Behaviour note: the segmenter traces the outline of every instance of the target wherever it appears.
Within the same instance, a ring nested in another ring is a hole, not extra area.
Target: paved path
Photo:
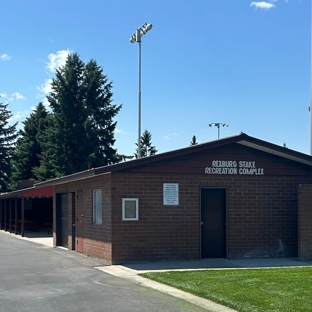
[[[11,312],[15,311],[24,312],[86,312],[124,312],[154,312],[158,311],[175,312],[183,311],[194,312],[202,312],[207,310],[183,300],[150,288],[144,287],[132,280],[118,277],[108,274],[97,269],[94,267],[106,267],[103,262],[72,252],[58,248],[53,248],[26,240],[18,239],[13,235],[0,231],[0,312]]]
[[[20,311],[38,311],[42,312],[51,311],[139,311],[195,311],[228,312],[235,311],[225,307],[165,285],[140,277],[139,273],[154,271],[209,269],[240,269],[256,267],[285,267],[312,266],[312,261],[302,262],[295,259],[278,258],[233,260],[223,259],[205,259],[198,261],[142,263],[108,266],[103,262],[66,250],[52,248],[52,238],[39,236],[33,232],[24,238],[0,231],[0,312],[17,311],[11,308],[12,303]],[[10,271],[9,277],[3,278],[4,270]],[[11,292],[5,289],[12,283]],[[7,305],[2,305],[3,299],[7,301]],[[30,273],[19,274],[25,271]],[[40,304],[44,302],[44,308]],[[39,304],[36,309],[35,304]]]

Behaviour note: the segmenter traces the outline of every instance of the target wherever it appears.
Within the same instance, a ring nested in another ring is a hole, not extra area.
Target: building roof
[[[11,197],[15,194],[20,196],[24,192],[27,197],[27,192],[30,194],[35,194],[40,193],[39,189],[44,188],[48,186],[61,184],[88,178],[101,174],[120,171],[137,167],[144,165],[145,166],[160,161],[167,160],[172,158],[216,148],[232,144],[238,144],[270,154],[274,155],[306,165],[312,166],[312,156],[281,146],[249,136],[242,132],[241,134],[202,143],[191,146],[142,158],[96,168],[57,178],[43,182],[37,183],[33,187],[26,190],[22,190],[0,195],[0,197]]]
[[[52,184],[48,186],[35,186],[11,192],[0,194],[0,199],[3,198],[8,198],[27,197],[33,197],[31,198],[38,197],[53,197],[53,186]]]
[[[157,154],[155,155],[127,161],[119,163],[96,168],[51,180],[36,184],[37,187],[47,185],[55,185],[87,178],[100,174],[120,171],[144,165],[151,164],[155,162],[170,159],[176,157],[199,152],[235,143],[249,147],[266,153],[271,154],[300,163],[310,166],[312,166],[312,156],[292,150],[283,146],[278,145],[249,136],[242,132],[241,134],[202,143],[171,151]]]
[[[131,168],[136,166],[145,165],[158,161],[170,159],[171,158],[199,152],[220,147],[234,143],[242,145],[291,160],[307,165],[312,166],[312,156],[289,149],[283,146],[281,146],[249,136],[242,132],[241,134],[210,141],[163,153],[151,156],[125,162],[97,168],[94,169],[96,174],[117,171]]]

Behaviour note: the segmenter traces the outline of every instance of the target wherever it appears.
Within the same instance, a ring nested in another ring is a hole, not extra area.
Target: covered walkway
[[[53,229],[53,185],[39,188],[33,187],[12,192],[6,193],[0,195],[0,230],[11,232],[9,233],[20,234],[23,238],[25,235],[25,230],[31,231],[35,233],[44,230],[46,230],[48,234],[52,235]]]

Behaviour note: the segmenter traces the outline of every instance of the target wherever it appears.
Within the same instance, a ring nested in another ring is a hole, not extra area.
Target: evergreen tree
[[[7,108],[8,104],[4,104],[0,103],[0,194],[9,190],[9,185],[8,187],[11,171],[11,161],[13,152],[15,147],[15,143],[17,136],[16,125],[17,127],[17,122],[11,125],[8,124],[9,120],[12,116],[12,114]]]
[[[152,137],[151,133],[147,130],[145,130],[142,134],[140,140],[141,157],[145,157],[154,155],[157,153],[157,149],[152,144]],[[136,143],[137,148],[135,154],[135,158],[138,158],[138,143]]]
[[[84,145],[87,140],[84,129],[84,125],[87,118],[84,106],[84,99],[82,87],[83,80],[84,64],[79,58],[77,54],[71,54],[68,57],[64,66],[56,70],[56,76],[51,83],[52,91],[47,98],[52,109],[55,120],[55,128],[53,134],[55,153],[56,151],[56,172],[57,176],[67,175],[85,169],[84,164],[86,152]]]
[[[39,158],[40,166],[32,168],[32,172],[36,181],[39,182],[51,179],[57,177],[56,169],[57,157],[55,149],[55,143],[54,145],[56,135],[55,134],[56,130],[55,124],[55,120],[53,114],[48,113],[45,119],[41,119],[39,123],[39,127],[40,131],[38,131],[36,138],[38,143],[41,148],[41,152],[38,156]]]
[[[196,139],[196,137],[194,134],[190,142],[190,146],[197,145],[198,143]]]
[[[42,152],[42,147],[38,141],[37,138],[40,133],[41,132],[45,131],[46,125],[45,120],[48,114],[43,104],[40,102],[37,106],[35,110],[23,123],[24,126],[22,130],[19,131],[19,138],[18,138],[12,162],[12,166],[11,189],[16,189],[17,183],[24,179],[32,179],[37,180],[33,172],[34,168],[40,167],[40,162],[39,158]]]
[[[96,61],[91,60],[85,65],[80,59],[77,53],[69,55],[64,66],[56,70],[56,76],[52,83],[52,93],[47,97],[53,112],[55,125],[54,132],[49,132],[53,140],[54,148],[56,155],[56,173],[58,176],[70,174],[91,168],[117,162],[121,159],[113,147],[115,141],[114,136],[114,131],[117,124],[113,120],[121,108],[121,105],[116,105],[112,104],[112,84],[103,73],[102,68],[97,65]]]
[[[103,74],[103,69],[97,65],[96,61],[92,59],[86,65],[84,74],[83,87],[85,94],[85,107],[87,111],[87,119],[85,123],[85,130],[87,134],[87,140],[85,144],[89,153],[87,156],[88,167],[97,167],[118,162],[120,160],[116,150],[113,146],[115,142],[114,133],[117,123],[112,120],[118,113],[121,108],[121,105],[112,104],[112,82],[108,82],[107,76]]]

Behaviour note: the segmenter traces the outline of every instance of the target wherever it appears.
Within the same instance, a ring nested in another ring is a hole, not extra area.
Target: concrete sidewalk
[[[188,301],[212,312],[233,312],[234,310],[213,302],[190,294],[177,289],[145,278],[138,275],[142,273],[151,272],[177,271],[196,270],[214,270],[258,268],[292,267],[312,266],[312,262],[302,262],[295,259],[276,258],[274,259],[269,258],[265,259],[245,259],[239,260],[217,259],[206,259],[191,261],[163,262],[145,263],[139,263],[120,265],[115,265],[99,267],[97,269],[117,277],[129,279],[141,285],[152,288],[157,290]]]
[[[141,265],[138,264],[134,266],[139,270],[123,265],[114,265],[98,267],[96,268],[100,270],[113,276],[129,280],[133,282],[142,286],[148,287],[156,290],[187,301],[200,307],[208,311],[213,312],[237,312],[237,311],[213,302],[209,300],[201,298],[186,292],[180,290],[148,279],[140,276],[138,274],[146,272],[157,271],[167,271],[173,269],[154,269],[156,270],[148,269],[144,269],[140,270]],[[153,263],[147,264],[142,264],[143,267],[161,267],[165,266],[165,263],[162,265],[156,263],[152,264]],[[175,266],[179,266],[179,263],[171,262],[171,265]],[[187,262],[190,266],[193,262],[193,261]],[[180,271],[185,269],[179,268]]]
[[[122,272],[130,272],[136,274],[154,271],[189,270],[199,270],[216,269],[251,268],[287,267],[293,267],[312,266],[312,261],[300,261],[296,259],[284,258],[262,258],[256,259],[252,258],[235,260],[221,258],[219,259],[207,259],[187,261],[174,261],[152,262],[146,262],[118,265],[112,265],[107,267],[107,270],[111,269],[112,271],[118,270],[122,270]],[[30,241],[51,247],[53,247],[53,238],[51,233],[41,232],[25,231],[25,236],[17,235],[16,234],[3,231],[2,232],[17,238]]]
[[[256,259],[252,258],[248,259],[231,260],[222,258],[216,258],[214,259],[206,259],[189,261],[157,262],[136,263],[130,264],[124,264],[123,267],[134,271],[138,273],[142,273],[154,271],[158,272],[171,270],[197,270],[218,269],[249,268],[259,268],[282,267],[291,267],[312,266],[312,261],[303,262],[296,259],[282,258],[264,258]]]
[[[0,231],[2,232],[18,239],[26,240],[31,241],[35,243],[41,244],[46,246],[53,247],[53,238],[51,233],[49,233],[45,230],[40,230],[37,232],[25,230],[24,237],[23,237],[19,234],[16,235],[7,231]]]

